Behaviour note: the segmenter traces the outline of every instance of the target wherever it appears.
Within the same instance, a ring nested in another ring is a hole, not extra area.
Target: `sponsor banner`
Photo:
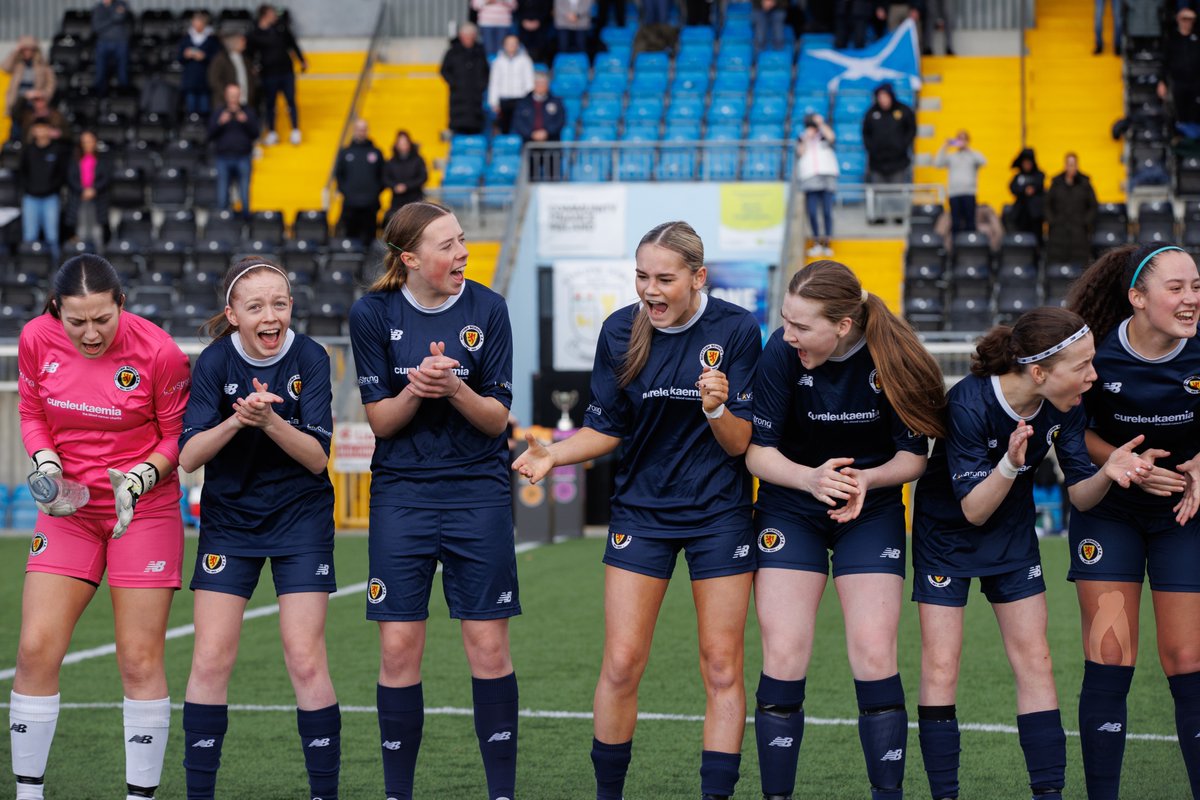
[[[635,262],[631,259],[597,259],[593,260],[557,260],[553,266],[553,370],[558,371],[590,371],[593,367],[596,346],[603,321],[616,310],[637,300],[634,278]]]
[[[761,329],[764,343],[770,332],[769,306],[770,268],[765,261],[720,261],[707,263],[709,291],[711,295],[740,306],[752,312]]]
[[[369,473],[375,442],[375,437],[368,423],[358,422],[354,423],[340,423],[335,426],[333,441],[333,471],[340,473]]]
[[[720,222],[718,240],[719,250],[727,252],[753,254],[762,253],[777,258],[783,247],[785,231],[786,207],[786,184],[779,182],[766,183],[725,183],[720,185]]]
[[[538,190],[538,257],[545,259],[586,256],[603,257],[620,257],[626,255],[626,225],[627,207],[626,188],[621,185],[589,186],[586,192],[580,192],[577,186],[539,185]]]

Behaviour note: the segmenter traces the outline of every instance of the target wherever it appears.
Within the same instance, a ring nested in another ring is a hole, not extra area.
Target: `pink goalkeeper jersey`
[[[19,409],[23,442],[28,454],[47,447],[60,455],[65,476],[87,484],[91,500],[79,513],[82,517],[115,517],[114,497],[106,469],[111,467],[125,472],[155,452],[166,458],[173,467],[154,489],[139,501],[138,508],[148,510],[178,505],[180,493],[176,466],[179,452],[178,442],[190,386],[190,367],[188,359],[166,332],[144,318],[122,311],[114,341],[98,359],[85,358],[70,341],[60,321],[45,313],[24,326],[19,341]]]

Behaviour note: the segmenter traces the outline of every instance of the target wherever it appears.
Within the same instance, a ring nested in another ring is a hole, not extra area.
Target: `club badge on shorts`
[[[620,550],[628,547],[632,540],[631,536],[627,534],[613,532],[611,536],[612,547],[617,550]]]
[[[1080,560],[1083,564],[1092,565],[1100,561],[1103,555],[1103,551],[1102,547],[1098,541],[1089,538],[1082,540],[1079,544],[1077,549]]]
[[[372,578],[369,582],[367,589],[368,601],[372,604],[379,604],[385,599],[387,591],[386,586],[380,579]]]
[[[35,556],[39,555],[46,550],[48,543],[47,537],[42,532],[35,532],[30,545],[30,555]]]
[[[758,540],[758,546],[761,551],[767,553],[773,553],[782,549],[785,545],[786,540],[784,534],[777,529],[771,528],[766,528],[759,533]]]
[[[203,555],[201,564],[204,571],[209,574],[217,574],[223,571],[227,563],[227,559],[225,555],[219,554],[210,554]]]

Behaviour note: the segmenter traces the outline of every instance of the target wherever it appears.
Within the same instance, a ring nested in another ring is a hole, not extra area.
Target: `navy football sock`
[[[1193,796],[1200,797],[1200,671],[1181,675],[1169,676],[1168,681],[1175,704],[1176,725],[1179,742],[1189,777]]]
[[[340,730],[341,726],[340,707],[336,703],[325,708],[308,711],[297,709],[297,723],[309,779],[311,796],[320,800],[337,800],[340,765]]]
[[[632,740],[616,744],[605,744],[594,738],[591,752],[597,787],[596,796],[597,800],[621,800],[626,776],[631,759]]]
[[[1017,715],[1019,741],[1024,754],[1030,781],[1030,787],[1034,795],[1051,799],[1060,798],[1065,782],[1066,750],[1065,736],[1059,709]]]
[[[1132,666],[1105,665],[1085,660],[1085,671],[1080,695],[1078,716],[1086,787],[1089,800],[1117,800],[1127,731],[1127,699],[1134,670]]]
[[[228,706],[201,704],[185,702],[183,710],[183,727],[185,735],[185,750],[183,763],[186,773],[186,786],[187,800],[213,800],[217,774],[220,764],[222,744],[228,725]]]
[[[500,798],[512,798],[515,788],[517,753],[518,715],[518,687],[515,672],[495,679],[472,678],[475,729],[477,734],[487,780],[489,796],[493,800]]]
[[[422,684],[418,683],[411,686],[398,688],[377,685],[377,705],[382,748],[385,791],[389,800],[411,800],[416,762],[422,738],[424,709]]]
[[[756,694],[755,729],[763,795],[790,795],[794,792],[799,752],[804,730],[804,717],[805,679],[790,681],[779,680],[762,673]]]
[[[902,797],[907,733],[907,715],[901,677],[897,674],[887,678],[874,681],[854,681],[860,713],[858,724],[860,739],[866,763],[867,774],[870,781],[873,800]]]
[[[955,705],[942,706],[918,706],[918,717],[919,739],[924,766],[927,774],[932,798],[939,800],[946,798],[957,798],[959,794],[958,774],[960,761],[960,734]]]
[[[700,772],[701,778],[701,793],[721,797],[728,797],[733,795],[735,786],[739,778],[740,754],[703,750],[702,755]]]

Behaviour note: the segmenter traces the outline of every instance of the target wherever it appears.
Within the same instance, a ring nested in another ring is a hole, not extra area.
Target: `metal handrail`
[[[359,75],[351,102],[338,139],[338,147],[333,159],[325,185],[322,191],[322,208],[328,211],[333,195],[336,169],[340,152],[348,141],[353,123],[360,115],[362,104],[369,89],[373,68],[377,59],[384,32],[384,23],[391,0],[380,0],[374,28],[367,51],[367,56]]]

